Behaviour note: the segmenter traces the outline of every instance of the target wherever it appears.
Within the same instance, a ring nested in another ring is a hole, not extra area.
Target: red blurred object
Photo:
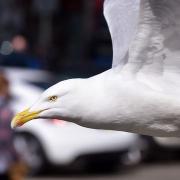
[[[56,125],[64,126],[66,123],[65,121],[56,119],[52,119],[51,122]]]
[[[97,0],[95,1],[96,9],[97,12],[102,12],[100,11],[104,8],[103,7],[104,0]]]

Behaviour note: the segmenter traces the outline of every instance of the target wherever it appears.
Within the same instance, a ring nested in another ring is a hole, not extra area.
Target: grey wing
[[[108,24],[112,40],[113,48],[113,67],[119,65],[123,65],[126,63],[127,59],[128,52],[129,46],[134,37],[136,33],[136,29],[138,20],[139,10],[139,0],[105,0],[104,3],[104,15]]]
[[[137,32],[135,37],[129,47],[129,55],[128,60],[124,69],[133,73],[136,73],[148,75],[160,76],[167,79],[180,82],[180,38],[180,0],[141,0],[140,5],[140,12],[139,16]]]

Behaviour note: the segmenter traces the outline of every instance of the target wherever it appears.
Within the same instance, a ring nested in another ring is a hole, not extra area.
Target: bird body
[[[138,80],[131,77],[123,76],[119,74],[116,68],[101,74],[88,79],[83,79],[75,80],[73,81],[79,81],[74,83],[79,84],[82,88],[77,87],[76,96],[80,97],[80,99],[73,101],[73,104],[69,103],[72,97],[68,97],[66,104],[67,104],[69,112],[60,118],[69,121],[74,122],[82,126],[98,129],[105,129],[114,130],[127,131],[135,133],[139,133],[148,135],[163,136],[180,136],[180,99],[167,93],[155,90],[151,88],[141,81]],[[72,116],[72,112],[76,112],[74,116]],[[69,120],[68,117],[72,117]]]
[[[87,79],[74,79],[61,82],[48,89],[31,108],[17,115],[12,122],[12,126],[19,126],[30,120],[40,118],[55,118],[62,119],[73,122],[86,127],[100,129],[118,130],[154,136],[180,136],[180,17],[179,9],[180,5],[180,0],[105,0],[104,5],[104,13],[108,24],[112,39],[113,47],[113,68],[105,72]]]

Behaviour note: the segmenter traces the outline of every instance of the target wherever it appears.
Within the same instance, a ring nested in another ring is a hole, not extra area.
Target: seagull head
[[[19,127],[28,122],[32,120],[39,119],[51,119],[53,118],[63,120],[72,121],[72,119],[78,119],[78,114],[80,114],[76,111],[79,109],[78,104],[83,104],[79,102],[82,101],[81,96],[81,88],[79,87],[83,86],[83,84],[84,80],[82,79],[73,79],[69,80],[63,81],[53,86],[46,90],[34,104],[29,108],[17,114],[13,119],[11,123],[11,128]]]

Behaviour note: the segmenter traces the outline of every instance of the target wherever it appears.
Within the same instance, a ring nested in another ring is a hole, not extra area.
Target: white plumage
[[[62,119],[76,123],[86,127],[101,129],[107,129],[125,131],[155,136],[180,136],[180,17],[180,0],[105,0],[104,5],[104,13],[108,24],[112,39],[113,47],[113,68],[99,75],[86,79],[74,79],[61,82],[45,91],[37,102],[28,110],[16,116],[12,122],[13,127],[18,126],[34,118],[55,118]],[[31,116],[35,112],[39,115]]]

